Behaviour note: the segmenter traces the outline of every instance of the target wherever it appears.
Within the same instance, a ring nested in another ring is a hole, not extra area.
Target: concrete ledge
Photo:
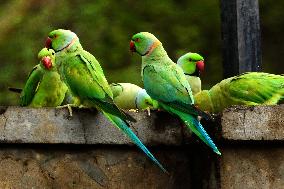
[[[284,103],[283,105],[267,106],[258,106],[252,107],[238,106],[229,108],[224,111],[221,119],[222,131],[222,138],[230,140],[268,140],[284,140]]]
[[[70,117],[67,109],[42,108],[38,109],[33,108],[11,107],[6,108],[2,107],[0,118],[0,142],[5,143],[60,143],[83,144],[123,144],[132,145],[134,144],[100,113],[95,110],[78,110],[74,109],[73,117]],[[179,145],[182,143],[182,128],[178,119],[173,117],[166,113],[160,112],[152,113],[150,117],[144,112],[138,113],[130,112],[136,119],[137,123],[131,124],[132,129],[145,144],[156,145],[156,144]]]
[[[82,110],[74,109],[73,117],[70,117],[67,109],[42,108],[38,109],[33,108],[13,107],[2,107],[0,111],[0,143],[59,143],[82,144],[121,144],[132,145],[134,144],[100,113],[95,110]],[[216,135],[226,140],[240,141],[255,140],[266,140],[270,141],[284,140],[284,104],[277,106],[262,106],[252,107],[238,106],[227,109],[223,112],[220,123],[217,118],[215,123],[210,122],[204,124],[212,137]],[[184,129],[183,125],[176,117],[164,112],[152,112],[150,117],[144,112],[135,113],[130,111],[131,116],[136,117],[137,123],[131,123],[131,128],[146,145],[180,145],[189,141],[191,142],[192,138],[187,129]]]

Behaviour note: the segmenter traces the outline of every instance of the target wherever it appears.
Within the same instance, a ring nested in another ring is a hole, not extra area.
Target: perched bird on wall
[[[122,109],[135,110],[147,110],[149,115],[150,114],[150,110],[154,110],[158,108],[158,102],[154,100],[147,94],[146,90],[136,85],[129,83],[113,83],[109,85],[111,89],[112,90],[114,102],[118,107]],[[78,98],[74,98],[72,95],[68,90],[65,95],[64,101],[63,101],[61,105],[64,106],[68,104],[72,104],[72,106],[80,106],[80,101]],[[17,93],[21,93],[22,89],[18,88],[10,87],[8,89],[13,92]]]
[[[135,121],[131,116],[120,109],[117,106],[113,101],[113,94],[109,85],[105,77],[102,69],[99,63],[93,55],[83,49],[76,34],[68,30],[58,29],[50,32],[46,41],[46,48],[53,49],[56,53],[56,65],[59,71],[61,77],[66,84],[72,96],[79,98],[83,106],[94,107],[101,111],[113,124],[121,130],[151,159],[164,171],[167,172],[159,162],[144,145],[140,140],[133,132],[130,128],[126,120]]]
[[[230,106],[235,105],[247,105],[251,106],[264,104],[269,105],[279,104],[284,102],[284,75],[276,75],[267,73],[257,72],[248,72],[243,74],[226,79],[215,85],[209,90],[203,90],[194,96],[196,105],[203,111],[207,111],[213,113],[219,113],[224,109]]]
[[[215,85],[209,90],[204,90],[194,95],[195,103],[201,110],[213,113],[218,113],[227,107],[234,105],[259,105],[263,104],[270,105],[278,104],[283,102],[284,94],[284,76],[265,73],[259,72],[249,72],[233,77],[226,79]],[[181,67],[183,69],[184,73],[189,75],[188,80],[191,86],[201,89],[201,81],[199,77],[199,72],[204,70],[204,60],[202,56],[196,53],[188,53],[179,58],[178,63]],[[191,77],[193,73],[197,73],[196,75],[196,79],[190,81]]]
[[[141,74],[145,89],[151,98],[158,101],[160,107],[165,110],[180,117],[188,128],[192,130],[202,141],[212,148],[214,152],[220,155],[221,154],[214,143],[203,128],[198,119],[199,114],[200,116],[207,117],[205,113],[197,109],[194,105],[194,100],[190,86],[182,69],[169,58],[161,43],[153,34],[146,32],[140,32],[133,36],[130,43],[130,50],[133,52],[137,52],[142,58],[142,70]]]
[[[146,110],[150,111],[150,109],[157,109],[158,105],[157,101],[153,100],[147,93],[146,90],[136,85],[129,83],[111,83],[110,86],[113,93],[114,99],[115,104],[119,107],[123,109],[131,109]]]
[[[51,49],[43,48],[38,54],[38,58],[41,62],[35,66],[29,75],[25,85],[21,93],[20,100],[20,106],[41,107],[55,107],[60,105],[63,101],[65,97],[65,94],[67,90],[67,86],[62,81],[55,65],[55,52]]]
[[[193,95],[194,95],[201,91],[201,85],[200,74],[204,69],[204,58],[200,55],[196,53],[193,53],[189,52],[182,56],[178,59],[177,64],[182,68],[184,73],[186,76],[187,80],[189,83],[192,90]]]

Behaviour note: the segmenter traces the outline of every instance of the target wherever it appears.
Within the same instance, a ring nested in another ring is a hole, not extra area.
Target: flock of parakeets
[[[246,73],[226,79],[215,85],[209,90],[201,90],[200,72],[204,69],[204,58],[196,53],[188,53],[180,57],[176,63],[171,60],[160,42],[153,34],[146,32],[137,33],[130,40],[130,50],[142,56],[142,65],[141,74],[145,89],[129,83],[108,84],[100,64],[93,55],[83,49],[76,34],[68,30],[58,29],[49,33],[45,46],[38,54],[39,64],[35,66],[29,75],[20,97],[20,106],[41,107],[68,107],[71,112],[71,107],[81,107],[96,108],[100,111],[117,127],[121,130],[151,159],[165,172],[164,168],[129,127],[129,123],[136,120],[122,109],[157,109],[166,111],[179,117],[190,130],[194,133],[217,154],[222,155],[216,146],[199,122],[198,115],[209,120],[210,116],[204,112],[215,113],[221,112],[225,108],[232,105],[244,105],[277,104],[284,101],[284,76],[254,72]]]

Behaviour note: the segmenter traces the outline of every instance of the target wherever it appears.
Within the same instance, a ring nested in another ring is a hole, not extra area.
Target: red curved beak
[[[45,68],[49,70],[50,68],[51,70],[52,64],[51,59],[48,57],[43,57],[41,61]]]
[[[45,42],[45,47],[49,49],[51,48],[51,45],[52,41],[48,36]]]
[[[130,51],[132,52],[136,52],[136,50],[134,42],[131,40],[130,43]]]
[[[204,70],[204,66],[205,67],[204,61],[200,60],[202,61],[198,61],[196,64],[197,69],[201,72],[205,71]]]

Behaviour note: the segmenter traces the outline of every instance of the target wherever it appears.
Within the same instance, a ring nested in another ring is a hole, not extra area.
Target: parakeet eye
[[[136,38],[135,41],[136,42],[140,42],[140,38]]]
[[[52,36],[51,37],[52,39],[57,38],[57,35],[55,34]]]
[[[192,61],[194,60],[191,58],[189,58],[190,63]]]
[[[145,104],[148,105],[152,105],[152,103],[148,101],[145,101]]]
[[[52,52],[52,56],[53,55],[56,53]]]

